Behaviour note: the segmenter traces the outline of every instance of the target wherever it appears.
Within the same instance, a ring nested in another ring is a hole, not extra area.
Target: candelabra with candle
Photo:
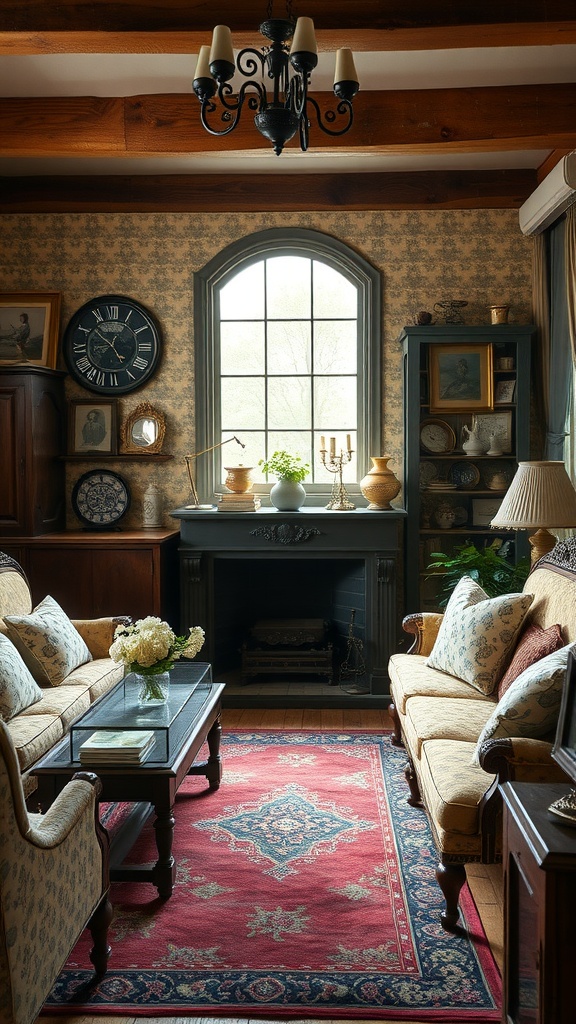
[[[355,505],[350,500],[342,480],[344,465],[350,462],[353,452],[351,448],[351,438],[349,433],[346,437],[347,448],[345,452],[342,448],[336,456],[336,437],[329,437],[329,451],[326,447],[325,437],[321,435],[321,442],[320,453],[323,466],[334,476],[330,501],[325,507],[330,510],[346,511],[355,509]]]

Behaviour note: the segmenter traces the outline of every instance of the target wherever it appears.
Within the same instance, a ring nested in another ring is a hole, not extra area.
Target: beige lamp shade
[[[538,532],[529,538],[532,548],[532,561],[534,562],[554,546],[556,539],[549,533],[548,529],[576,527],[576,491],[567,473],[564,463],[559,461],[541,461],[537,462],[520,462],[517,471],[496,515],[491,521],[491,527],[510,529],[533,529]]]

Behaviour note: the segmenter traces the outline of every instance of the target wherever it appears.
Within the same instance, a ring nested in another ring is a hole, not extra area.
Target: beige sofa
[[[501,860],[501,805],[498,781],[553,782],[568,780],[551,758],[554,728],[539,738],[510,735],[477,743],[498,702],[497,695],[481,693],[467,682],[427,665],[442,619],[440,614],[424,613],[407,616],[402,626],[414,639],[409,652],[392,656],[389,666],[392,702],[389,709],[393,725],[392,744],[404,746],[409,758],[405,774],[410,788],[409,803],[426,809],[440,860],[435,873],[447,904],[441,922],[447,930],[457,926],[459,894],[466,877],[464,864],[471,862],[493,863]],[[576,640],[576,538],[560,543],[532,569],[523,591],[534,596],[521,630],[534,623],[545,629],[559,623],[564,645]],[[516,723],[505,723],[509,732],[520,731]],[[473,764],[475,752],[479,763]],[[564,676],[556,684],[561,687]]]
[[[103,618],[83,621],[72,620],[75,628],[82,637],[92,659],[77,667],[57,685],[46,686],[41,683],[41,698],[5,721],[17,754],[26,799],[36,790],[36,780],[30,772],[34,765],[68,730],[72,721],[88,708],[92,702],[106,692],[122,678],[125,668],[110,659],[108,653],[116,625],[130,620],[124,618]],[[0,551],[0,633],[8,634],[4,616],[27,616],[33,611],[30,589],[24,571],[14,559]],[[63,567],[63,571],[70,571],[69,567]]]

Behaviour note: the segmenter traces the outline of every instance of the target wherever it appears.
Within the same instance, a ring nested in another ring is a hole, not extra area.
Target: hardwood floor
[[[388,733],[390,726],[386,709],[330,709],[318,708],[296,709],[236,709],[231,708],[223,710],[223,731],[241,727],[245,728],[326,729],[342,729],[351,728],[380,729]],[[503,935],[501,865],[470,865],[467,869],[468,880],[496,961],[502,970]],[[39,1017],[39,1024],[93,1024],[96,1018],[100,1024],[140,1024],[144,1018],[67,1015]],[[146,1017],[148,1024],[170,1024],[172,1020],[178,1024],[230,1024],[237,1018],[162,1018]],[[264,1020],[259,1019],[253,1024],[267,1024]],[[293,1020],[290,1024],[299,1024],[298,1020]],[[241,1024],[247,1024],[247,1019],[242,1019]],[[383,1016],[379,1020],[385,1022],[387,1017]],[[328,1019],[323,1024],[332,1024]],[[357,1020],[353,1024],[363,1024]]]

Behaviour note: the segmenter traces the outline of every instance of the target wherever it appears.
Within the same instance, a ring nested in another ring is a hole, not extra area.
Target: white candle
[[[195,72],[194,75],[194,80],[201,78],[211,78],[210,67],[209,69],[210,57],[210,46],[206,45],[201,45]]]
[[[325,437],[324,435],[321,435],[320,440],[320,448],[321,452],[326,450]]]
[[[335,458],[336,448],[336,441],[335,437],[330,437],[330,454],[331,458]]]
[[[305,51],[306,52],[317,53],[317,44],[315,36],[313,19],[307,17],[298,17],[292,43],[290,52],[293,53]]]
[[[216,25],[213,31],[212,42],[209,58],[209,62],[211,63],[217,60],[224,60],[231,64],[235,64],[231,32],[230,28],[224,25]]]
[[[345,81],[351,81],[358,82],[358,78],[353,56],[352,52],[348,47],[337,50],[334,80],[334,84]]]
[[[351,436],[352,435],[348,434],[346,435],[347,451],[351,453]]]

